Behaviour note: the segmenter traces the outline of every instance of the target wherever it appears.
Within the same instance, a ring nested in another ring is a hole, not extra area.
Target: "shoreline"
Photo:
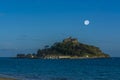
[[[40,59],[44,60],[49,59],[54,59],[52,60],[57,59],[57,60],[68,59],[74,59],[72,60],[77,59],[101,59],[112,58],[110,57],[76,57],[64,58],[59,58],[51,57],[39,58],[22,58],[14,57],[14,59]]]
[[[16,79],[10,78],[0,77],[0,80],[18,80]]]
[[[10,76],[8,75],[0,74],[0,80],[20,80],[15,77]]]

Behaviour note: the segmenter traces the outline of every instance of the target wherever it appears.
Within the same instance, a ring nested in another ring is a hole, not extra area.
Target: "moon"
[[[85,20],[84,22],[84,26],[85,24],[86,26],[90,24],[90,21],[89,20]]]

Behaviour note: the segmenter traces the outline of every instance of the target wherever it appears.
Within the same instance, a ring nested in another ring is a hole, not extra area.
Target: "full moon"
[[[90,21],[89,20],[85,20],[84,22],[84,26],[85,24],[86,26],[90,24]]]

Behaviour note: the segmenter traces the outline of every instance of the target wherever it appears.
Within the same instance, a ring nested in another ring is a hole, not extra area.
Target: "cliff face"
[[[104,58],[109,57],[109,55],[104,53],[97,47],[81,43],[76,39],[74,38],[68,37],[70,38],[65,39],[61,42],[54,43],[53,45],[49,47],[47,44],[44,49],[39,49],[37,52],[37,54],[25,54],[27,55],[23,54],[18,54],[17,57],[20,58],[35,58],[50,59],[64,59],[62,58],[69,59],[67,58],[71,59],[86,58]]]
[[[46,46],[45,49],[39,50],[38,51],[36,56],[39,58],[47,58],[51,59],[54,58],[52,59],[61,58],[102,58],[109,57],[109,55],[104,53],[97,47],[85,44],[80,43],[78,40],[70,37],[71,38],[64,39],[63,42],[59,42],[55,43],[50,47]]]

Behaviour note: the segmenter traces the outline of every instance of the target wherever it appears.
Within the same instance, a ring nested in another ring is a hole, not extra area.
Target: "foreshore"
[[[16,79],[10,78],[0,77],[0,80],[18,80]]]

